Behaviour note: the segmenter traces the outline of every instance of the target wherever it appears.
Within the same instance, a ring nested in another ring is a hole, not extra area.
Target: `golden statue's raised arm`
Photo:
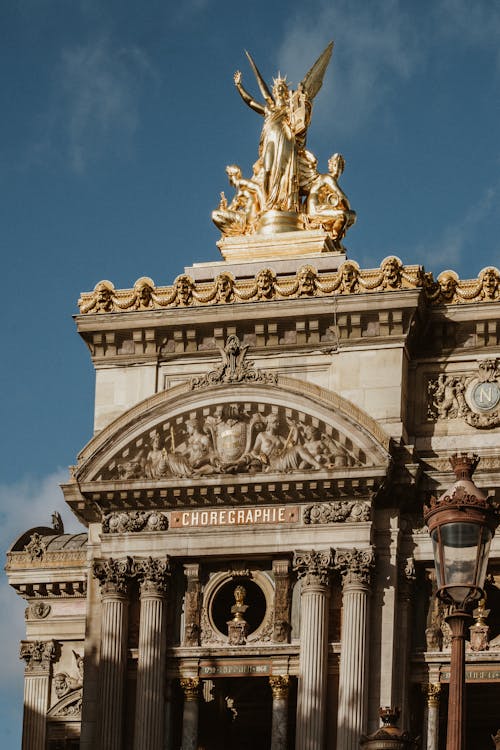
[[[234,82],[237,89],[241,97],[246,104],[255,111],[263,116],[265,113],[265,107],[254,99],[244,88],[241,82],[242,80],[242,75],[240,71],[236,71],[234,75]]]

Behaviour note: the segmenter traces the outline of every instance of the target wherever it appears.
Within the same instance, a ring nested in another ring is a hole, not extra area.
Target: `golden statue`
[[[337,182],[345,163],[342,156],[337,153],[331,160],[328,174],[318,174],[317,159],[306,147],[307,133],[311,118],[313,100],[319,91],[332,54],[333,46],[331,41],[295,90],[291,89],[285,77],[278,75],[270,89],[264,80],[250,54],[246,54],[256,78],[263,101],[259,102],[243,87],[241,71],[234,73],[234,83],[243,101],[264,118],[260,139],[258,154],[251,179],[243,179],[240,168],[233,165],[226,169],[230,183],[235,189],[235,195],[229,206],[224,195],[218,208],[212,214],[213,221],[224,235],[243,235],[255,232],[266,233],[321,228],[338,244],[355,219],[355,213],[351,210],[347,199]]]

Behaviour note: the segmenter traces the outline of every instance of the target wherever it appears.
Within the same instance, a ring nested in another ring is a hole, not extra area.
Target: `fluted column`
[[[289,682],[290,679],[288,675],[271,675],[269,679],[273,697],[272,712],[272,721],[271,750],[286,750],[287,746],[288,724],[288,704]]]
[[[166,604],[167,588],[170,571],[169,559],[148,559],[136,562],[136,573],[140,583],[140,613],[136,705],[134,744],[134,750],[163,750],[165,735],[165,695],[166,645]]]
[[[183,723],[182,730],[182,750],[197,750],[198,744],[198,723],[199,701],[199,688],[200,682],[199,678],[192,678],[182,678],[180,682],[184,695]]]
[[[56,654],[56,643],[52,640],[47,641],[21,641],[20,656],[25,661],[24,704],[22,744],[22,750],[44,750],[46,743],[46,715],[49,705],[49,683],[51,675],[51,666]]]
[[[337,723],[337,750],[358,750],[360,738],[366,729],[367,698],[368,678],[367,671],[369,600],[371,570],[374,564],[374,555],[372,550],[351,550],[337,550],[335,565],[342,577],[343,593],[343,615],[339,683],[339,703]]]
[[[426,698],[424,734],[424,742],[423,744],[424,750],[438,750],[439,728],[439,710],[441,687],[441,683],[429,683],[422,686],[423,691]]]
[[[294,558],[294,569],[302,582],[301,595],[301,630],[300,673],[298,687],[296,743],[296,750],[320,750],[324,747],[327,669],[328,629],[328,601],[330,590],[330,578],[333,562],[333,552],[329,549],[320,551],[296,551]]]
[[[129,558],[122,560],[109,559],[102,561],[95,561],[93,570],[95,577],[101,582],[102,604],[101,631],[101,645],[99,671],[100,691],[100,712],[98,730],[98,750],[123,750],[123,715],[127,654],[128,622],[128,587],[132,562]]]

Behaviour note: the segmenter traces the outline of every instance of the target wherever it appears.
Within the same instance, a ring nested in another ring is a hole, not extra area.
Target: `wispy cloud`
[[[459,264],[464,258],[465,254],[470,252],[477,237],[480,226],[491,213],[497,210],[499,195],[499,185],[487,187],[475,203],[471,206],[464,215],[451,225],[443,227],[440,236],[430,243],[420,243],[411,254],[414,257],[418,257],[425,266],[436,273]]]
[[[321,101],[334,99],[337,103],[335,114],[335,125],[341,130],[352,130],[364,123],[376,109],[383,106],[387,94],[401,80],[409,77],[418,63],[421,54],[417,42],[417,34],[410,20],[396,0],[381,3],[377,2],[363,4],[353,3],[349,0],[340,0],[334,3],[324,3],[314,15],[297,15],[287,29],[279,54],[279,62],[283,70],[287,71],[294,82],[299,81],[331,38],[341,42],[341,50],[334,50],[335,70],[326,77],[325,92],[317,104],[321,111]],[[331,104],[325,110],[331,112]]]
[[[388,109],[386,100],[397,92],[401,82],[409,81],[416,71],[426,66],[442,44],[450,42],[461,45],[464,49],[479,48],[492,50],[500,72],[500,6],[485,0],[477,0],[472,4],[467,0],[436,0],[429,8],[421,7],[419,14],[409,13],[406,4],[400,0],[375,0],[369,3],[335,0],[335,2],[320,2],[314,13],[303,11],[294,16],[286,28],[278,57],[280,66],[296,84],[300,80],[321,51],[332,38],[338,43],[334,53],[334,62],[325,82],[325,92],[318,100],[315,120],[326,125],[331,117],[331,100],[335,101],[334,126],[341,132],[349,132],[365,127]]]
[[[106,153],[118,154],[128,154],[133,136],[140,124],[140,101],[146,81],[158,81],[158,76],[147,55],[138,46],[120,46],[114,43],[109,36],[99,36],[83,43],[61,50],[60,60],[53,77],[53,92],[49,100],[47,111],[40,118],[39,126],[44,132],[30,155],[32,161],[42,162],[48,159],[64,160],[74,173],[83,174]]]

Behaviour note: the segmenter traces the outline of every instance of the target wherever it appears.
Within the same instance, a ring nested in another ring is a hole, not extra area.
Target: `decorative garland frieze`
[[[427,301],[433,306],[482,302],[492,302],[500,300],[500,271],[494,267],[484,268],[475,280],[461,280],[454,271],[443,271],[435,281],[432,273],[424,271],[423,267],[416,265],[405,266],[397,256],[389,256],[382,261],[379,269],[362,270],[355,261],[346,260],[335,273],[320,273],[310,265],[303,266],[292,276],[280,277],[270,268],[261,269],[253,279],[236,280],[230,272],[221,272],[213,282],[197,282],[187,274],[178,275],[172,286],[156,286],[152,279],[145,277],[138,279],[132,289],[117,290],[109,280],[100,281],[91,292],[82,293],[78,303],[81,314],[136,311],[167,308],[230,304],[259,301],[358,294],[422,288]]]
[[[366,502],[348,501],[337,501],[328,503],[317,503],[306,506],[303,512],[303,519],[304,523],[309,525],[337,523],[342,522],[358,522],[369,521],[371,517],[371,508],[370,503]]]

